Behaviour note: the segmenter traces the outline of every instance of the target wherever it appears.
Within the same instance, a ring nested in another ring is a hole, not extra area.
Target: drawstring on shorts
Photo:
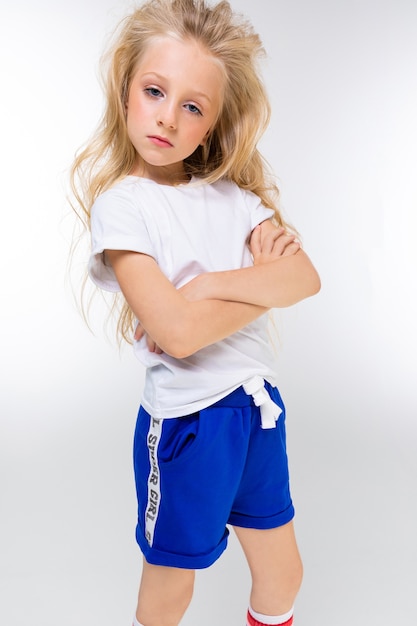
[[[242,386],[245,392],[245,393],[252,396],[256,406],[260,408],[261,418],[261,427],[264,429],[276,428],[276,422],[282,412],[282,410],[271,398],[264,385],[264,379],[259,376],[255,376]]]

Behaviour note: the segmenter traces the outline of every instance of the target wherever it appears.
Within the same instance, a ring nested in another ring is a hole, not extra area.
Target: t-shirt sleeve
[[[264,221],[273,217],[274,213],[273,209],[266,208],[262,203],[260,198],[252,192],[248,191],[244,191],[245,201],[248,208],[250,214],[251,226],[251,231],[259,224]]]
[[[120,287],[110,264],[106,263],[104,250],[122,250],[139,252],[155,257],[155,251],[140,206],[132,197],[120,190],[111,189],[97,198],[92,208],[91,215],[91,253],[88,265],[88,273],[93,282],[104,290],[114,292],[120,291]]]

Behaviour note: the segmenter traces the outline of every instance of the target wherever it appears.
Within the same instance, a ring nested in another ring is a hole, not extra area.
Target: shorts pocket
[[[175,418],[165,419],[163,424],[161,440],[158,449],[158,458],[160,463],[169,464],[177,463],[187,459],[194,454],[199,442],[201,434],[201,422],[200,413],[198,412],[183,417]]]

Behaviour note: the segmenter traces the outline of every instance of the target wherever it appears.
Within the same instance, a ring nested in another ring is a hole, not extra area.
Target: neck
[[[185,184],[189,182],[190,176],[185,172],[183,163],[165,167],[161,166],[155,166],[145,163],[139,163],[134,166],[129,174],[136,176],[149,179],[159,184],[172,186],[181,184]]]

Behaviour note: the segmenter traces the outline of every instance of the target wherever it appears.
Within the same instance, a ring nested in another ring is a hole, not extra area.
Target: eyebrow
[[[142,77],[142,78],[153,77],[157,79],[159,81],[166,81],[167,79],[166,77],[155,72],[146,72]],[[195,96],[197,100],[198,99],[204,99],[209,103],[211,104],[211,99],[205,93],[196,91],[198,92],[192,92],[193,96]]]

